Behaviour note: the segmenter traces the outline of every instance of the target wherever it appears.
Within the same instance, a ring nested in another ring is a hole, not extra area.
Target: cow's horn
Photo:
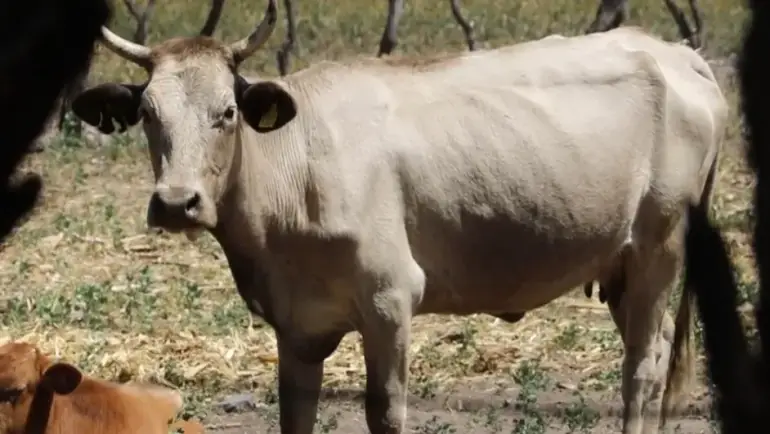
[[[150,48],[127,40],[114,33],[104,26],[102,28],[103,43],[113,52],[127,60],[137,64],[147,69],[151,67],[151,62],[150,58],[151,52]]]
[[[277,9],[275,0],[269,0],[267,9],[263,19],[252,33],[247,37],[235,42],[230,45],[234,60],[236,64],[240,63],[252,54],[265,43],[273,31],[277,21]]]

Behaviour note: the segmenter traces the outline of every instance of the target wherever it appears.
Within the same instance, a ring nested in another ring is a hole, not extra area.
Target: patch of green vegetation
[[[579,401],[570,403],[562,412],[562,420],[569,430],[568,433],[583,433],[588,434],[597,424],[599,420],[599,413],[595,410],[591,408],[586,404],[584,396],[577,392],[575,394]]]
[[[538,362],[534,361],[525,361],[519,367],[514,374],[514,378],[520,389],[516,402],[516,406],[523,416],[515,422],[514,429],[512,434],[543,434],[548,426],[547,416],[537,408],[537,394],[548,387],[550,383],[549,379],[540,367]]]

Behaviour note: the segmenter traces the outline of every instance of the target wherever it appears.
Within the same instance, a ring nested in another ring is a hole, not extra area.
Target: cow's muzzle
[[[147,222],[149,227],[159,227],[172,232],[176,232],[202,227],[213,227],[215,218],[211,216],[211,208],[204,193],[194,188],[162,185],[158,185],[151,197],[148,209]]]

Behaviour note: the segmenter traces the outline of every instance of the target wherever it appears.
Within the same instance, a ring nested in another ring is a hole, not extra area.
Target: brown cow
[[[11,342],[0,347],[0,434],[62,434],[66,433],[89,434],[167,434],[170,423],[182,406],[182,398],[178,392],[159,386],[118,384],[84,376],[76,367],[66,363],[52,361],[34,345],[22,342]]]

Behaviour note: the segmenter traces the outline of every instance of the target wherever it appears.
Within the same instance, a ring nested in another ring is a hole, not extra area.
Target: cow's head
[[[238,65],[264,44],[274,29],[277,17],[275,0],[270,0],[263,20],[248,37],[228,45],[206,36],[170,39],[150,48],[130,42],[103,28],[103,43],[115,53],[147,70],[150,79],[143,85],[109,83],[100,85],[81,93],[72,103],[73,110],[82,120],[108,134],[115,131],[114,121],[122,130],[141,121],[148,140],[151,161],[156,183],[148,208],[148,224],[175,232],[185,231],[189,234],[203,228],[214,228],[217,223],[217,206],[228,187],[230,169],[236,155],[237,136],[243,120],[259,133],[270,132],[288,123],[296,114],[296,103],[279,82],[261,81],[249,85],[237,72]]]
[[[82,381],[82,373],[75,367],[65,363],[53,363],[32,344],[21,342],[11,342],[0,347],[0,432],[44,432],[47,424],[54,393],[65,395],[73,392]],[[29,423],[34,426],[27,426],[27,431],[23,428]]]

